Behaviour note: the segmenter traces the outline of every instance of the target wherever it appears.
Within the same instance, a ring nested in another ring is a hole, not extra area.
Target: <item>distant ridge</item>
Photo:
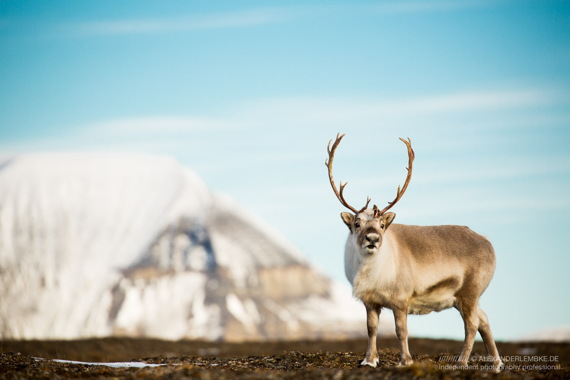
[[[559,326],[538,330],[533,332],[522,336],[518,341],[534,341],[557,342],[570,342],[570,326]]]

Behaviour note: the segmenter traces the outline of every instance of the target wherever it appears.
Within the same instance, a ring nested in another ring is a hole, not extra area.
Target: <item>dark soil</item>
[[[484,369],[489,365],[482,342],[476,343],[469,369],[458,369],[450,356],[457,356],[461,349],[461,342],[446,340],[410,339],[410,346],[415,362],[411,367],[396,367],[398,356],[397,342],[394,338],[379,339],[380,362],[378,368],[359,367],[366,348],[366,340],[277,342],[263,343],[224,343],[189,341],[176,342],[148,339],[107,338],[69,341],[0,341],[0,379],[126,378],[133,379],[155,378],[170,379],[186,378],[200,379],[379,379],[430,378],[434,379],[471,378],[524,379],[529,378],[570,378],[570,344],[533,342],[523,343],[498,343],[498,348],[507,367],[498,375]],[[135,368],[118,368],[55,362],[49,359],[61,359],[94,362],[130,361],[167,364],[159,367]]]

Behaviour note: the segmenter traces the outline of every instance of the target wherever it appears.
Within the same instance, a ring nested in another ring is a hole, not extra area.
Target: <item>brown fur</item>
[[[354,295],[364,303],[367,312],[369,345],[363,364],[375,366],[378,360],[376,349],[377,322],[381,308],[390,308],[394,313],[397,335],[401,345],[401,366],[412,363],[407,341],[407,313],[422,314],[454,307],[460,312],[465,324],[465,342],[460,358],[461,364],[466,365],[472,348],[476,332],[480,331],[490,355],[494,357],[496,371],[502,365],[494,342],[486,315],[478,306],[480,296],[488,286],[493,276],[496,264],[494,250],[488,239],[463,226],[450,225],[434,226],[422,226],[391,224],[395,214],[378,215],[375,211],[366,210],[356,215],[343,213],[342,218],[349,228],[351,234],[345,259],[349,279],[353,285]]]

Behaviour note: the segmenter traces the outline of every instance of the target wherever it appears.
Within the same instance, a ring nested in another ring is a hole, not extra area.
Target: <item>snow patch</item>
[[[226,304],[229,311],[232,315],[242,323],[248,332],[255,331],[255,327],[260,323],[260,316],[254,302],[250,299],[246,299],[242,302],[235,294],[231,293],[226,296]]]
[[[169,365],[173,364],[156,364],[140,362],[87,362],[66,360],[56,359],[51,360],[54,362],[68,364],[86,365],[89,366],[103,366],[115,368],[138,368],[157,367]],[[173,365],[178,365],[177,363]]]

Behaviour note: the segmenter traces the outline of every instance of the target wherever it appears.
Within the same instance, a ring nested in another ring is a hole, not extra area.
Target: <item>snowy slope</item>
[[[6,160],[0,167],[0,331],[2,338],[70,338],[113,335],[158,337],[171,339],[192,338],[228,340],[327,337],[337,337],[363,333],[362,307],[352,300],[348,291],[314,270],[287,241],[227,197],[214,194],[196,175],[170,158],[138,155],[94,154],[28,154]]]

